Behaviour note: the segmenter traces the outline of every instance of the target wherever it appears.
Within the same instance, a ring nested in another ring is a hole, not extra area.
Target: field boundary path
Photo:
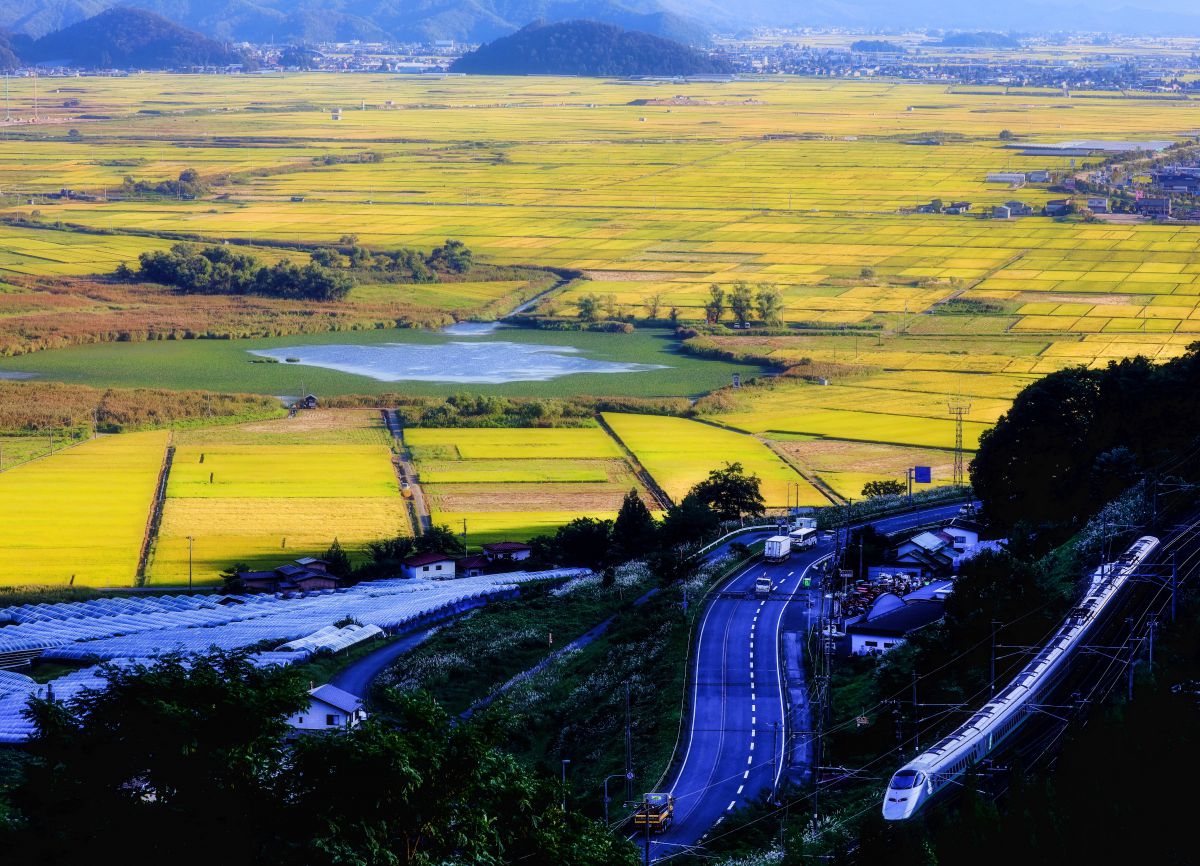
[[[140,551],[135,580],[137,586],[145,586],[150,555],[161,525],[162,516],[165,505],[166,491],[176,446],[168,441],[156,485],[154,497],[148,517]]]
[[[787,465],[835,505],[847,505],[847,500],[839,494],[822,479],[781,448],[774,441],[758,436],[754,436],[761,442]]]
[[[602,416],[598,414],[596,419],[601,428],[607,433],[618,446],[636,476],[655,500],[659,508],[664,511],[668,510],[674,504],[672,500],[639,461],[634,453],[628,447]]]
[[[403,430],[400,424],[398,413],[394,410],[384,409],[381,413],[385,424],[395,443],[395,455],[393,459],[393,467],[402,493],[406,481],[412,498],[405,498],[406,509],[415,535],[423,535],[432,528],[431,519],[415,466],[403,438]]]

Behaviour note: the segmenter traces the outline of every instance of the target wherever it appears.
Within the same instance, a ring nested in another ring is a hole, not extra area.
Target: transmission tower
[[[963,486],[965,482],[963,436],[963,417],[971,411],[971,404],[959,398],[948,400],[948,413],[955,418],[955,442],[953,476],[953,483],[957,486]]]

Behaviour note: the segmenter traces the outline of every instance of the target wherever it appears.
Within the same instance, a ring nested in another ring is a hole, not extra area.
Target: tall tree
[[[693,545],[704,540],[720,526],[720,519],[707,502],[691,491],[680,502],[671,506],[664,516],[660,529],[660,537],[664,546],[670,548]]]
[[[761,320],[768,325],[774,326],[782,323],[783,317],[784,303],[782,293],[772,284],[759,284],[755,303]]]
[[[338,577],[349,577],[352,569],[349,557],[336,537],[322,558],[326,561],[328,572]]]
[[[657,524],[636,487],[626,494],[613,526],[612,539],[614,551],[618,558],[625,561],[646,556],[655,545],[657,538]]]
[[[729,306],[737,324],[744,327],[748,321],[754,306],[754,297],[750,287],[745,281],[738,281],[734,286],[733,290],[729,297]]]
[[[718,284],[714,283],[709,286],[709,301],[704,305],[707,321],[714,324],[719,322],[724,314],[725,304],[725,290]]]
[[[762,515],[765,511],[765,501],[761,492],[761,481],[757,475],[745,473],[743,465],[739,462],[727,463],[721,468],[710,471],[709,476],[694,487],[691,493],[711,508],[721,520],[740,520],[744,517]]]

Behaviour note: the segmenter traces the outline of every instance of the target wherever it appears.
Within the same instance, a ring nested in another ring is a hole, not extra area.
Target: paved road
[[[776,786],[785,766],[779,757],[789,739],[784,723],[786,683],[780,663],[780,632],[806,632],[820,602],[816,567],[834,553],[833,541],[824,538],[815,549],[795,553],[788,562],[774,566],[758,560],[733,576],[710,600],[698,629],[691,700],[681,745],[683,756],[679,769],[666,788],[676,797],[675,823],[668,831],[651,839],[651,859],[662,859],[692,846],[735,809]],[[957,503],[875,521],[881,532],[896,532],[955,516]],[[754,582],[762,575],[770,576],[776,588],[767,600],[753,597]],[[805,718],[806,706],[793,706],[792,718]],[[795,753],[808,756],[801,737],[797,735]],[[746,542],[775,533],[766,530],[740,540]],[[792,689],[792,699],[804,700],[804,689]],[[795,671],[803,658],[789,659]],[[804,577],[811,578],[812,587],[804,587]]]
[[[331,680],[332,684],[356,696],[367,697],[374,680],[398,658],[424,641],[432,631],[431,627],[406,634],[372,652],[335,674]]]

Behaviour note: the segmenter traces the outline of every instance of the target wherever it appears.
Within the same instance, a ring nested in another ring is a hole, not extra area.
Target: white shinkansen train
[[[1157,538],[1146,536],[1138,539],[1119,559],[1095,570],[1083,600],[1032,660],[1020,672],[1010,684],[959,728],[899,769],[891,779],[882,806],[883,818],[899,822],[911,817],[939,792],[955,784],[960,777],[1013,734],[1028,717],[1028,707],[1041,699],[1065,671],[1067,660],[1084,640],[1110,604],[1144,561],[1160,545]]]

